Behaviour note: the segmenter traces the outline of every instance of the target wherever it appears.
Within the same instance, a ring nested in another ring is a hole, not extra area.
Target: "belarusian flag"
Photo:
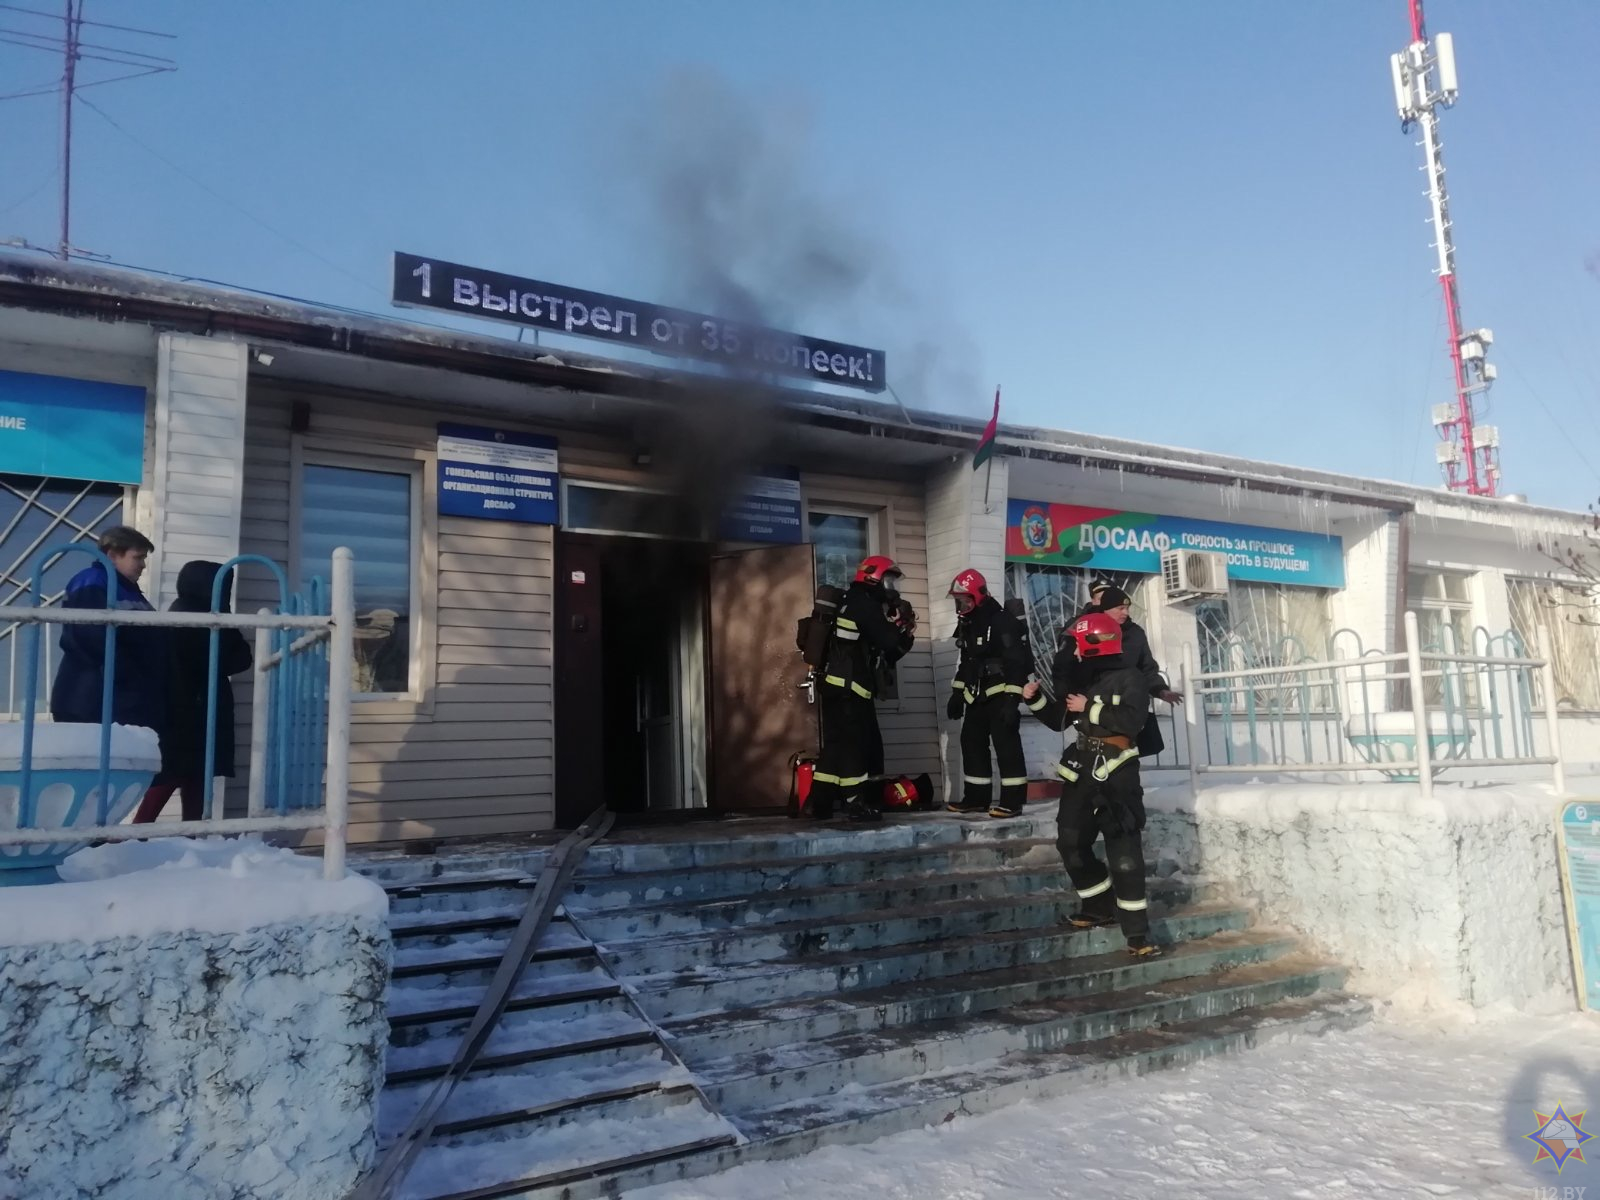
[[[973,463],[974,471],[993,456],[997,431],[1000,399],[1000,390],[997,386],[993,413],[982,434],[974,454]]]

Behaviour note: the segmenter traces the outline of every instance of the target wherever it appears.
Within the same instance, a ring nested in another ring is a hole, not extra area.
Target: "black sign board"
[[[876,393],[887,386],[883,352],[744,324],[695,313],[398,252],[394,260],[393,303],[473,315],[645,348],[660,353],[723,364],[741,371],[801,378]]]

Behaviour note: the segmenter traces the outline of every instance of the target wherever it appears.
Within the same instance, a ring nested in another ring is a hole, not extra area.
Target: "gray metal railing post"
[[[1192,644],[1185,644],[1183,661],[1180,667],[1180,690],[1185,696],[1185,738],[1188,767],[1192,793],[1197,794],[1201,769],[1197,731],[1200,743],[1208,738],[1204,709],[1206,698],[1203,693],[1196,650]],[[1210,759],[1208,742],[1204,747],[1208,763]]]
[[[1406,650],[1407,667],[1411,690],[1411,704],[1415,728],[1415,754],[1421,793],[1424,799],[1431,799],[1433,790],[1430,737],[1419,636],[1418,621],[1415,613],[1407,611],[1404,620],[1407,643]]]
[[[333,551],[331,577],[331,611],[333,628],[329,648],[327,746],[325,777],[325,807],[324,878],[334,881],[344,877],[348,810],[350,729],[354,668],[354,595],[353,562],[350,550],[341,547]]]
[[[273,632],[267,625],[256,629],[252,694],[252,712],[247,811],[249,818],[257,818],[265,815],[271,690],[274,681],[271,672],[270,658],[272,653]],[[262,616],[270,615],[270,610],[263,607],[257,613]]]
[[[1550,755],[1555,761],[1552,766],[1552,780],[1558,795],[1566,795],[1565,767],[1562,755],[1559,721],[1559,708],[1553,664],[1552,643],[1547,625],[1539,625],[1537,632],[1538,654],[1544,660],[1540,669],[1548,734]],[[1530,745],[1530,753],[1536,749]]]

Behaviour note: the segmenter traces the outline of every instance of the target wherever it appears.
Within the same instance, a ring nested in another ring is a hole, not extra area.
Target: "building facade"
[[[971,469],[978,423],[815,393],[761,387],[730,399],[720,381],[596,360],[523,343],[25,256],[0,255],[0,479],[9,603],[48,601],[64,567],[46,569],[36,598],[29,577],[44,550],[119,522],[135,523],[157,542],[147,592],[164,606],[184,561],[252,555],[278,565],[293,589],[324,572],[334,546],[355,551],[360,626],[352,755],[351,840],[373,842],[522,833],[573,825],[599,802],[630,812],[771,811],[785,802],[792,754],[814,748],[815,726],[800,683],[793,628],[819,582],[840,582],[868,552],[893,556],[924,622],[880,712],[889,772],[959,777],[957,739],[942,710],[955,665],[947,580],[969,564],[1027,603],[1042,677],[1059,630],[1099,574],[1125,586],[1171,678],[1185,661],[1212,671],[1395,648],[1408,609],[1439,647],[1550,625],[1556,640],[1563,733],[1576,757],[1600,758],[1600,641],[1580,617],[1593,610],[1549,552],[1553,542],[1582,540],[1585,516],[1065,432],[1003,428],[992,467]],[[686,421],[686,414],[759,412],[769,425],[742,481],[726,480],[726,421]],[[253,561],[241,569],[240,607],[274,603],[276,575]],[[1029,731],[1029,765],[1042,776],[1060,746],[1041,726]],[[18,638],[4,634],[8,711],[17,712]],[[708,484],[718,518],[682,511],[683,492]],[[684,437],[702,437],[705,469],[686,486]],[[1197,556],[1180,578],[1162,570],[1173,549]]]

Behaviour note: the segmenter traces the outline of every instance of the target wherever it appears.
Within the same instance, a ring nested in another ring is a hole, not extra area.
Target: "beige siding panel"
[[[547,763],[537,757],[499,758],[466,762],[446,760],[420,760],[404,764],[404,775],[410,780],[484,778],[514,778],[525,779],[547,768]],[[367,785],[387,781],[399,769],[396,763],[362,762],[351,765],[352,783]]]
[[[553,717],[552,642],[553,532],[547,527],[442,517],[424,554],[423,579],[433,581],[425,601],[434,611],[437,641],[422,702],[410,707],[383,704],[380,712],[357,705],[352,729],[352,842],[530,832],[547,829],[553,821]],[[289,566],[293,456],[326,453],[425,460],[424,509],[434,507],[432,455],[439,409],[256,388],[251,394],[245,463],[245,548]],[[288,433],[290,406],[298,398],[310,405],[310,432],[299,440]],[[248,702],[240,710],[241,735],[248,736]]]
[[[381,819],[385,815],[424,819],[432,815],[449,815],[452,803],[440,801],[438,794],[441,784],[455,792],[470,793],[471,811],[495,814],[526,810],[530,805],[530,790],[539,786],[548,786],[548,780],[533,775],[511,778],[474,779],[459,789],[448,780],[386,780],[380,784],[351,786],[352,821]],[[454,802],[464,815],[468,811],[468,800]]]
[[[553,576],[542,577],[528,576],[498,576],[442,571],[438,574],[440,590],[467,590],[495,594],[527,597],[531,609],[534,598],[541,598],[546,606],[553,606],[552,598]]]

